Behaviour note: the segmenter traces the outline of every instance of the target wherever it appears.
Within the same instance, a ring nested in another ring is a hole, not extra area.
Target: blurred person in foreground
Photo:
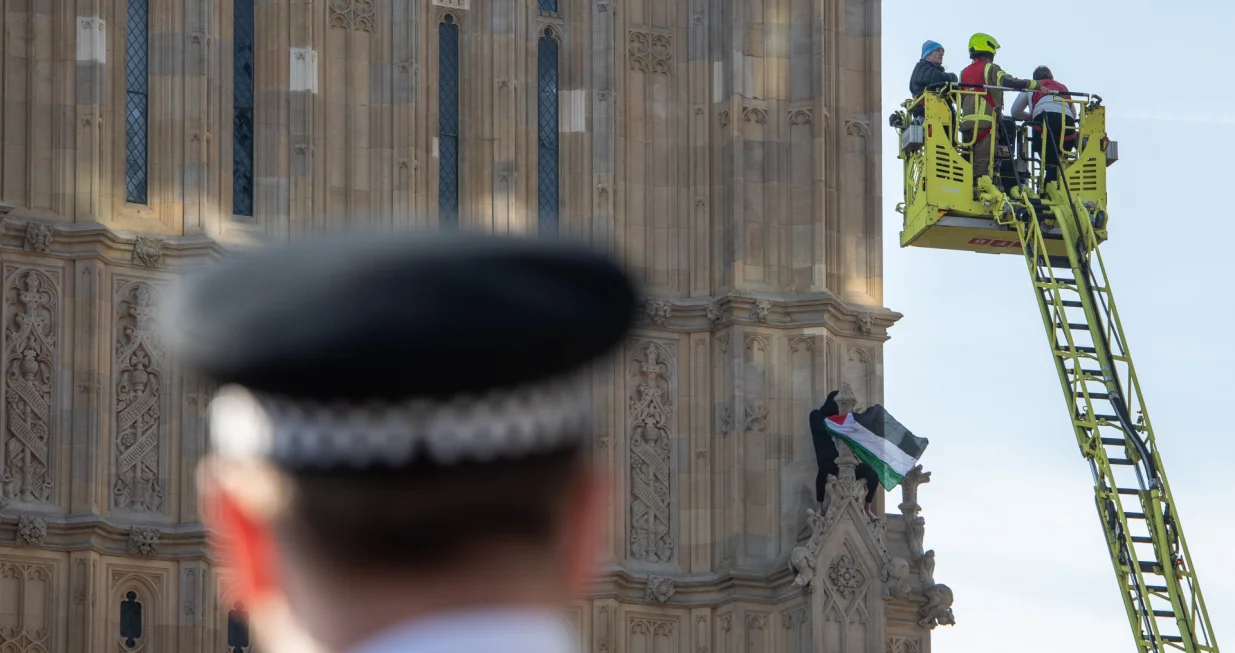
[[[230,262],[185,286],[172,313],[176,349],[191,369],[220,388],[210,410],[212,449],[198,471],[204,515],[220,545],[218,556],[252,615],[264,651],[305,651],[308,645],[281,636],[295,631],[330,653],[458,652],[567,653],[577,648],[563,611],[591,580],[604,481],[590,463],[586,370],[621,342],[633,319],[635,300],[631,282],[613,262],[584,250],[532,239],[421,235],[273,248]]]

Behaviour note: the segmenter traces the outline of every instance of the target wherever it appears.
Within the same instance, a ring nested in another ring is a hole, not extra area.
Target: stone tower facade
[[[879,0],[8,0],[0,3],[0,192],[4,399],[0,407],[0,649],[24,653],[251,651],[246,618],[207,549],[191,470],[206,445],[204,410],[212,390],[184,374],[156,337],[159,305],[177,278],[238,248],[350,229],[461,229],[578,240],[621,256],[644,287],[646,316],[627,346],[593,374],[596,461],[614,473],[601,576],[570,613],[583,650],[601,653],[929,652],[931,627],[951,621],[951,592],[933,580],[934,553],[924,550],[916,487],[930,474],[911,474],[898,513],[875,525],[864,519],[846,457],[826,514],[810,516],[815,468],[806,415],[834,387],[859,406],[882,400],[882,344],[898,315],[882,307]]]

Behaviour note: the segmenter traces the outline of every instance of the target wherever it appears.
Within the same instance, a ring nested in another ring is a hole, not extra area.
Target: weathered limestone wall
[[[830,616],[794,583],[793,552],[819,538],[808,519],[815,469],[806,419],[831,388],[848,383],[862,406],[883,398],[882,344],[898,315],[881,306],[879,0],[559,0],[554,12],[538,11],[536,0],[256,0],[256,206],[252,217],[232,216],[232,0],[150,0],[149,202],[125,202],[126,0],[7,0],[0,3],[0,182],[5,374],[0,436],[0,647],[70,653],[115,649],[129,592],[143,605],[143,650],[222,651],[230,596],[209,554],[195,504],[191,466],[205,446],[204,412],[211,390],[184,376],[152,334],[161,299],[179,276],[238,247],[356,228],[438,228],[438,26],[447,16],[460,27],[460,209],[462,228],[506,234],[534,234],[537,226],[536,41],[546,30],[560,42],[560,234],[620,255],[647,291],[646,316],[626,347],[593,373],[597,462],[614,472],[602,576],[572,613],[584,651],[838,652],[819,619],[880,620],[860,650],[929,651],[929,633],[913,615],[925,597],[920,532],[892,517],[882,553],[854,523],[842,543],[865,564],[900,557],[913,567],[914,598],[872,599],[866,613]],[[883,570],[864,567],[873,596]]]

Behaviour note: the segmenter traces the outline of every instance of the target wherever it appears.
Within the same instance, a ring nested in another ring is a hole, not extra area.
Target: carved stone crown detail
[[[41,546],[45,541],[47,534],[47,525],[44,518],[27,515],[22,515],[18,518],[17,541],[19,545],[32,546]]]
[[[158,544],[162,534],[157,528],[145,527],[133,527],[130,533],[128,551],[130,555],[151,557],[157,553]]]
[[[645,594],[646,600],[651,603],[663,604],[668,602],[675,592],[675,584],[673,580],[667,577],[653,576],[649,578]]]

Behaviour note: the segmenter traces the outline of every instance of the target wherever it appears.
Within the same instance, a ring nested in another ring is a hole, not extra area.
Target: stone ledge
[[[650,296],[642,299],[641,326],[683,333],[709,331],[733,325],[778,328],[826,327],[835,334],[881,342],[889,340],[887,330],[904,316],[887,308],[848,304],[831,293],[781,294],[733,291],[715,298],[669,298]]]
[[[0,249],[18,251],[47,258],[70,259],[100,258],[113,265],[180,272],[199,267],[220,259],[236,248],[225,245],[205,235],[171,237],[147,235],[139,232],[116,230],[97,222],[69,223],[21,218],[8,215],[0,208],[3,225],[0,235]],[[155,265],[149,265],[140,261],[133,251],[139,247],[155,247]],[[49,229],[43,240],[33,243],[28,237],[30,229]]]
[[[218,561],[211,551],[221,544],[201,523],[174,525],[119,523],[110,519],[88,515],[67,517],[22,513],[0,517],[0,547],[10,547],[14,551],[28,550],[67,553],[89,551],[102,555],[142,560],[183,562],[202,561],[215,566]],[[625,604],[682,608],[717,607],[736,602],[778,605],[802,596],[803,590],[793,585],[794,573],[786,567],[767,571],[740,569],[703,574],[688,574],[637,572],[610,565],[600,570],[588,591],[577,599],[613,599]],[[42,519],[45,529],[38,544],[20,541],[19,534],[21,517]],[[651,577],[666,577],[672,582],[673,589],[666,601],[649,600],[647,589]],[[156,529],[159,536],[150,551],[134,551],[133,533],[142,529]]]
[[[614,599],[627,604],[688,608],[695,607],[716,607],[733,602],[780,604],[801,595],[803,590],[793,585],[794,574],[786,568],[765,572],[743,569],[704,574],[636,573],[609,565],[597,575],[590,590],[579,598],[590,599]],[[649,578],[658,576],[665,577],[672,581],[674,590],[665,602],[649,601],[646,595]]]
[[[64,552],[89,550],[103,555],[181,561],[211,559],[206,547],[209,534],[202,523],[173,525],[152,523],[122,523],[93,515],[72,516],[68,517],[25,512],[0,516],[0,544],[21,549]],[[152,528],[159,533],[152,549],[134,551],[133,532]],[[42,528],[36,530],[38,536],[34,542],[19,536],[26,519],[42,519]]]

